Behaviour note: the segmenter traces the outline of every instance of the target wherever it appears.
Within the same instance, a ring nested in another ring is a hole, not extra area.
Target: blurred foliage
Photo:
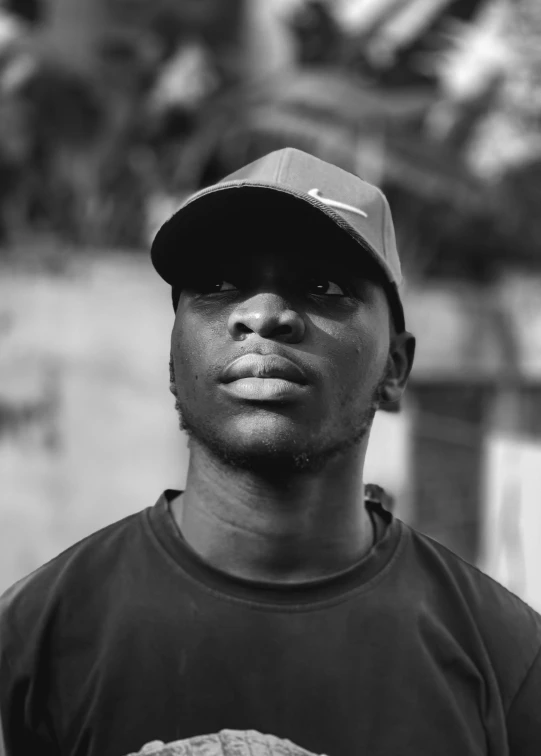
[[[384,187],[392,206],[406,271],[411,276],[462,277],[487,282],[512,265],[539,269],[540,220],[536,209],[540,192],[541,20],[534,0],[518,6],[503,0],[439,0],[431,5],[413,0],[370,2],[312,0],[220,3],[216,0],[164,0],[151,4],[137,0],[111,0],[100,5],[78,0],[85,13],[90,65],[71,68],[57,48],[65,37],[51,35],[47,22],[47,1],[4,3],[11,31],[0,31],[0,231],[5,247],[29,233],[50,233],[75,244],[147,248],[151,226],[191,191],[208,184],[270,150],[292,145],[334,162]],[[272,37],[269,17],[256,19],[276,4],[272,29],[279,40],[272,48],[274,58],[260,47]]]

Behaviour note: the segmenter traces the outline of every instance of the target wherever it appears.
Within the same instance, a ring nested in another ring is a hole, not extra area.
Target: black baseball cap
[[[326,218],[357,244],[347,245],[377,265],[382,274],[391,303],[398,330],[405,329],[404,314],[400,291],[402,276],[392,217],[388,201],[380,189],[357,176],[321,159],[293,148],[286,148],[271,153],[247,165],[216,183],[189,196],[169,220],[164,223],[155,236],[151,249],[152,263],[162,278],[174,288],[182,288],[183,275],[190,263],[183,248],[183,240],[189,239],[197,229],[208,228],[216,218],[233,211],[242,218],[243,208],[259,207],[259,217],[268,215],[269,228],[277,220],[281,209],[308,208]],[[193,260],[193,246],[189,252]]]

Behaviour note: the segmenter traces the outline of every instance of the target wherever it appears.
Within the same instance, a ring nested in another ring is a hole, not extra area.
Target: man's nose
[[[228,331],[235,340],[243,340],[249,335],[253,333],[263,338],[275,339],[288,343],[298,343],[303,339],[305,331],[305,322],[299,313],[290,307],[283,297],[273,293],[260,293],[242,302],[230,315],[228,323]]]

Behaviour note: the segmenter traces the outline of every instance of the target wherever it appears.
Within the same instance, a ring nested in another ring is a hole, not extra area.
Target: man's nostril
[[[277,336],[286,335],[290,334],[292,331],[292,329],[290,325],[285,324],[285,325],[278,326],[277,328],[273,329],[273,333]]]

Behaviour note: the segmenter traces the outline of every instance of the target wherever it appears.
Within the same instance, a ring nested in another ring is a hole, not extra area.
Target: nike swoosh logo
[[[367,213],[355,207],[330,198],[324,197],[319,189],[313,188],[307,192],[309,196],[315,198],[327,206],[346,211],[359,215],[365,218],[368,218]]]

